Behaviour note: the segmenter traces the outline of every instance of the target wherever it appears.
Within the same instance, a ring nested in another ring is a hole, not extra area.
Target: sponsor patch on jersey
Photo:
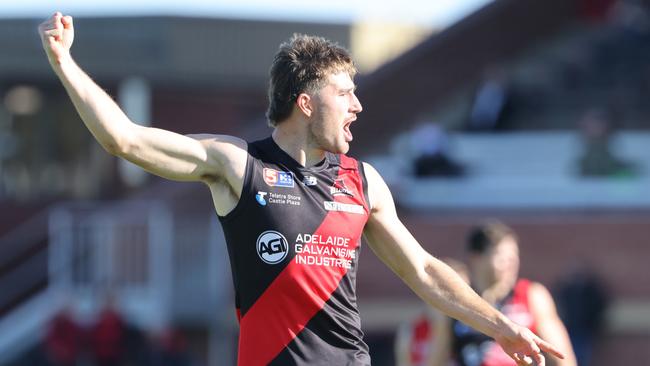
[[[266,184],[270,186],[285,187],[294,187],[294,180],[292,175],[290,172],[280,171],[274,169],[268,168],[263,168],[263,177]]]
[[[272,230],[268,230],[259,235],[256,243],[256,247],[258,255],[262,261],[268,264],[275,264],[279,263],[287,257],[288,253],[288,244],[286,239],[281,233]]]
[[[316,186],[318,182],[315,176],[304,176],[303,180],[303,184],[307,186]]]
[[[358,214],[364,214],[364,209],[362,205],[352,204],[330,201],[324,201],[324,208],[328,211],[335,211],[351,213]]]
[[[273,192],[269,192],[268,196],[265,200],[270,204],[275,204],[295,206],[300,206],[302,201],[302,197],[297,195],[280,193]]]
[[[333,184],[330,188],[330,192],[332,196],[344,195],[349,196],[353,196],[353,194],[351,190],[346,186],[344,179],[340,178],[335,180]]]
[[[258,191],[255,197],[256,201],[262,206],[266,206],[267,204],[265,197],[268,193],[267,192],[259,191]]]

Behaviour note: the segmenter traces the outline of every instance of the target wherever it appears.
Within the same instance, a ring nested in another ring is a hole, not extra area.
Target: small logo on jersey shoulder
[[[267,192],[259,191],[258,191],[255,197],[256,201],[262,206],[266,206],[267,204],[265,197],[268,193]]]
[[[344,178],[340,178],[335,180],[333,184],[330,188],[330,192],[332,196],[346,195],[347,196],[353,196],[353,194],[351,190],[346,186]]]
[[[316,186],[318,183],[316,177],[312,176],[304,176],[303,180],[303,184],[307,186]]]
[[[279,171],[274,169],[268,168],[263,168],[263,177],[266,184],[270,186],[285,187],[294,187],[294,181],[291,172]]]
[[[268,230],[259,235],[257,240],[256,247],[258,255],[262,261],[268,264],[275,264],[279,263],[287,257],[288,253],[288,244],[286,238],[281,233],[272,230]]]
[[[344,203],[332,201],[324,201],[324,208],[328,211],[335,211],[351,213],[356,214],[364,214],[364,209],[362,205]]]

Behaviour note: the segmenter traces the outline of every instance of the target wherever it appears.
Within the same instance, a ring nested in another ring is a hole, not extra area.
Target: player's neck
[[[289,155],[297,162],[304,167],[311,167],[321,162],[325,157],[325,150],[310,148],[308,141],[307,133],[294,128],[283,128],[277,127],[272,134],[272,137],[276,144],[285,152]]]
[[[492,304],[494,304],[500,301],[505,298],[509,294],[512,289],[513,285],[510,281],[487,282],[478,280],[474,281],[476,291],[487,301]]]

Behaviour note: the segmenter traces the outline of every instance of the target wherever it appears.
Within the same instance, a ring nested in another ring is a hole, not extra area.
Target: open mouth
[[[345,123],[343,127],[344,133],[345,138],[347,142],[349,142],[353,140],[353,137],[350,129],[350,125],[356,120],[356,117],[353,118]]]
[[[350,124],[348,124],[344,126],[344,135],[347,142],[349,142],[353,140],[353,137],[351,132],[349,128],[350,126]]]

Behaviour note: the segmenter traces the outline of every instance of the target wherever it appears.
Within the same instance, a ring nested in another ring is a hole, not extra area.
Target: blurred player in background
[[[431,364],[437,352],[434,346],[435,329],[438,322],[442,322],[449,323],[445,315],[431,307],[425,307],[417,317],[402,324],[398,327],[395,340],[395,357],[397,366],[427,366]],[[460,261],[450,258],[445,258],[442,260],[453,269],[469,284],[469,273],[466,265]],[[450,359],[449,366],[455,365]]]
[[[519,277],[520,260],[519,253],[518,238],[512,229],[499,221],[491,220],[472,229],[467,238],[466,249],[468,253],[471,286],[487,301],[501,311],[513,321],[528,328],[541,337],[557,345],[566,357],[562,360],[554,360],[556,366],[576,366],[576,361],[567,332],[557,313],[555,304],[548,290],[541,284]],[[437,322],[434,330],[433,347],[436,351],[431,366],[448,366],[451,359],[460,366],[504,366],[517,365],[514,361],[504,353],[494,340],[482,334],[460,321],[447,318]]]

